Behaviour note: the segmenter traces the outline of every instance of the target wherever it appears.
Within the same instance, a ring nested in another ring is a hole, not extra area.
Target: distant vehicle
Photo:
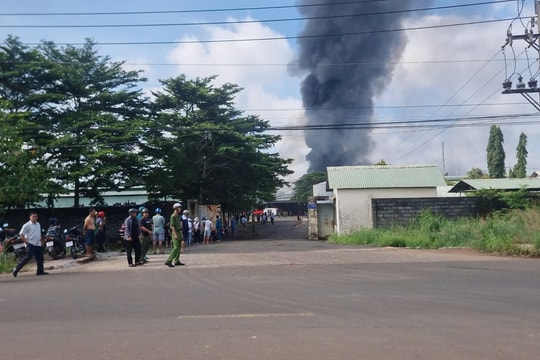
[[[275,216],[277,216],[277,214],[278,208],[266,208],[262,211],[265,213],[269,215],[272,214]]]

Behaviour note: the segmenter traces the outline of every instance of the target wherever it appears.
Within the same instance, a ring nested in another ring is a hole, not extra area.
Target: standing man
[[[189,247],[189,221],[188,214],[189,216],[189,212],[186,208],[186,210],[184,210],[181,217],[182,227],[182,233],[183,239],[181,243],[181,250],[185,250],[187,244]]]
[[[36,275],[47,275],[48,273],[44,271],[43,263],[44,263],[43,249],[41,245],[41,225],[37,222],[38,218],[38,214],[36,212],[32,212],[29,218],[30,220],[22,226],[20,233],[21,240],[27,245],[27,253],[21,261],[16,266],[11,273],[15,278],[19,272],[34,256],[36,261],[37,267]]]
[[[93,247],[95,238],[96,224],[96,210],[90,207],[88,216],[84,219],[83,231],[85,236],[86,256],[93,257]]]
[[[170,267],[186,265],[180,262],[180,247],[182,239],[182,220],[181,222],[182,204],[180,203],[176,203],[172,206],[174,211],[170,218],[170,230],[173,246],[173,248],[165,264]],[[175,262],[173,266],[173,259]]]
[[[96,231],[95,238],[97,245],[97,252],[102,253],[106,251],[104,246],[106,239],[105,226],[106,220],[104,211],[100,211],[97,213],[96,224]]]
[[[215,226],[216,230],[217,240],[219,243],[223,238],[223,224],[222,220],[218,214],[216,217],[216,222]]]
[[[142,208],[142,217],[139,221],[139,226],[141,233],[141,261],[146,264],[148,261],[146,256],[150,242],[152,238],[153,233],[152,232],[152,220],[149,216],[149,210],[146,208]]]
[[[165,223],[166,225],[165,219],[161,214],[161,209],[156,207],[155,214],[152,218],[153,230],[153,254],[156,254],[156,246],[159,245],[157,252],[158,254],[162,252],[163,241],[165,240]]]
[[[140,256],[141,256],[140,230],[138,221],[136,219],[138,211],[136,208],[130,208],[129,211],[129,216],[124,220],[125,228],[124,238],[126,241],[126,249],[128,265],[129,267],[133,267],[139,264],[142,264]],[[132,254],[132,250],[136,251],[135,252],[135,262],[133,262]]]
[[[209,244],[211,240],[212,222],[210,219],[211,218],[203,218],[202,226],[203,228],[203,244]]]

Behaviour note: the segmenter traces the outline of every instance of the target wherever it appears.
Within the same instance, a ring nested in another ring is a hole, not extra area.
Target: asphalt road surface
[[[258,360],[281,359],[505,359],[537,359],[540,352],[540,261],[535,259],[495,257],[462,250],[417,251],[407,249],[348,247],[307,240],[307,225],[288,219],[279,219],[275,225],[259,225],[257,238],[247,234],[216,244],[192,246],[181,258],[188,265],[171,269],[163,265],[166,255],[150,255],[150,264],[128,269],[125,255],[113,255],[82,265],[65,259],[47,263],[51,275],[36,277],[30,269],[14,279],[10,274],[0,275],[0,359],[184,359],[196,360],[235,359]]]

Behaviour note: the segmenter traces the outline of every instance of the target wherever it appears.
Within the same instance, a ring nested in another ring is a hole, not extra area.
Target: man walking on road
[[[180,217],[182,212],[182,205],[179,203],[175,203],[173,206],[174,211],[170,218],[170,229],[173,246],[173,248],[165,264],[170,267],[186,265],[180,262],[180,247],[182,239],[182,222]],[[173,259],[175,262],[173,266]]]
[[[126,252],[128,264],[129,267],[133,267],[143,263],[140,258],[141,254],[140,232],[139,223],[136,218],[138,211],[136,208],[131,208],[129,211],[129,216],[124,220],[125,227],[125,231],[124,235],[126,246]],[[133,263],[132,253],[133,249],[135,253],[135,260]]]
[[[22,226],[20,233],[20,237],[27,247],[27,253],[12,271],[12,274],[15,278],[19,272],[34,256],[36,260],[37,268],[36,275],[47,275],[48,273],[44,271],[44,260],[43,249],[41,245],[41,225],[37,222],[38,218],[38,214],[35,212],[30,213],[30,220]]]

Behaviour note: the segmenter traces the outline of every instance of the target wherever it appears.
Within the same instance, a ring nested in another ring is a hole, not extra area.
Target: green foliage
[[[162,81],[164,89],[154,93],[155,99],[152,119],[144,137],[143,154],[148,157],[156,159],[145,176],[148,191],[157,195],[170,195],[182,199],[198,197],[200,202],[206,204],[219,204],[228,209],[248,209],[259,200],[271,202],[277,189],[286,183],[282,178],[292,172],[286,167],[292,160],[281,159],[278,154],[267,152],[281,137],[264,134],[269,124],[256,116],[243,116],[242,112],[233,107],[234,97],[243,89],[233,84],[227,84],[217,87],[212,84],[216,77],[198,78],[191,81],[183,75]]]
[[[480,169],[475,167],[468,171],[465,178],[472,179],[480,179],[485,178],[488,176]]]
[[[505,153],[503,147],[504,139],[500,127],[492,125],[490,129],[490,134],[487,147],[487,161],[489,176],[491,178],[505,178]]]
[[[6,106],[6,101],[0,103],[0,176],[2,180],[0,183],[0,207],[5,208],[14,207],[23,207],[27,204],[41,200],[41,192],[45,191],[47,182],[43,178],[45,174],[44,168],[36,163],[37,154],[35,149],[24,143],[22,133],[29,124],[24,114],[14,114],[5,112]]]
[[[529,208],[524,210],[518,209],[511,210],[505,213],[497,213],[488,218],[448,220],[428,211],[422,212],[415,221],[406,226],[397,226],[386,229],[363,229],[351,234],[339,236],[335,235],[330,236],[329,242],[352,245],[388,246],[427,249],[464,247],[476,249],[485,252],[507,255],[527,255],[536,256],[540,255],[540,210],[536,208]]]
[[[516,154],[517,162],[511,172],[511,177],[509,174],[509,177],[519,178],[523,178],[527,177],[526,171],[527,163],[527,159],[528,153],[526,148],[527,144],[527,136],[522,132],[520,135],[518,144],[516,148]]]
[[[0,252],[0,273],[6,273],[12,271],[16,264],[14,257],[3,252]]]
[[[155,92],[155,100],[152,104],[143,96],[140,84],[146,80],[139,71],[125,71],[123,62],[114,62],[108,57],[99,55],[95,43],[89,40],[81,47],[69,46],[59,47],[52,42],[43,41],[41,45],[31,48],[24,46],[17,38],[8,37],[0,50],[0,97],[6,100],[0,112],[0,153],[0,169],[3,179],[0,189],[0,207],[21,206],[38,201],[42,193],[49,203],[61,193],[71,191],[75,194],[74,206],[78,206],[81,195],[92,198],[92,204],[101,204],[103,192],[145,185],[152,198],[199,199],[202,203],[219,204],[230,210],[251,208],[258,201],[272,201],[276,190],[286,184],[284,177],[292,173],[287,167],[292,161],[269,151],[281,137],[265,133],[270,124],[256,116],[246,116],[234,107],[234,98],[242,89],[232,83],[217,87],[212,84],[216,77],[189,80],[183,75],[162,81],[163,89]]]
[[[532,203],[530,199],[527,191],[524,187],[516,191],[505,191],[494,189],[480,189],[473,194],[477,197],[477,210],[480,215],[484,217],[498,211],[503,211],[507,209],[524,209],[531,206]]]
[[[327,180],[327,173],[323,171],[314,171],[316,172],[309,173],[302,176],[296,181],[294,183],[294,193],[292,199],[296,201],[303,202],[307,202],[309,197],[311,197],[313,193],[313,185],[320,183]]]
[[[31,187],[53,198],[60,193],[72,189],[75,194],[75,206],[79,206],[79,196],[85,195],[99,201],[101,192],[140,183],[140,174],[143,170],[141,158],[136,154],[140,133],[140,120],[146,107],[139,90],[135,89],[136,85],[144,79],[139,76],[140,71],[126,71],[122,69],[123,64],[98,55],[95,44],[89,40],[81,47],[68,46],[60,48],[51,42],[44,42],[39,46],[31,49],[23,46],[17,38],[8,37],[4,46],[0,48],[0,94],[9,101],[6,112],[19,114],[24,113],[26,117],[18,119],[13,129],[26,149],[32,149],[31,168],[40,170],[30,175],[35,182],[26,182],[31,186],[39,180],[42,185]],[[17,206],[12,199],[2,197],[5,201]]]

